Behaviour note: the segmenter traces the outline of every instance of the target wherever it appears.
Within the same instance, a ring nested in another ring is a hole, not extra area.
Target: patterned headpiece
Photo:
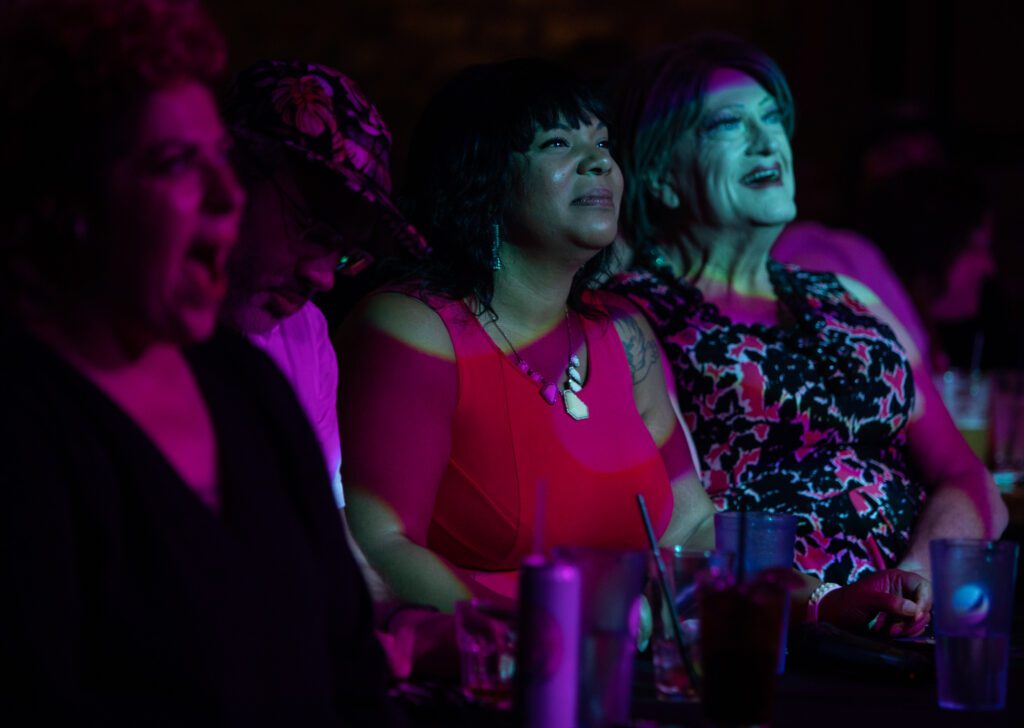
[[[351,78],[326,66],[295,61],[261,61],[247,68],[236,77],[224,111],[233,136],[240,142],[278,144],[310,162],[335,172],[345,187],[378,209],[385,229],[379,232],[390,237],[390,241],[420,257],[429,252],[429,246],[415,228],[405,220],[390,198],[391,182],[388,160],[391,146],[391,135],[378,112]]]

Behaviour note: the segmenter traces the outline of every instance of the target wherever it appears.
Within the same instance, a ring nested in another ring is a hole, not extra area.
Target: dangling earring
[[[499,250],[502,242],[501,225],[495,222],[492,226],[491,270],[496,271],[502,270],[503,266],[499,254]]]

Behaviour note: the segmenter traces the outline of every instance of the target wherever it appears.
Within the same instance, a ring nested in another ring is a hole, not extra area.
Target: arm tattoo
[[[633,384],[637,385],[646,379],[652,368],[660,362],[659,350],[656,343],[646,336],[637,321],[631,316],[617,318],[615,323],[621,339],[631,371]]]

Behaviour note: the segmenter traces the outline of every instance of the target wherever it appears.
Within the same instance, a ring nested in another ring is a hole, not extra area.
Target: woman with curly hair
[[[40,0],[15,5],[0,21],[0,164],[15,184],[0,202],[0,274],[3,294],[0,437],[0,577],[3,581],[0,709],[13,723],[109,725],[387,725],[386,666],[370,630],[370,601],[345,540],[316,440],[290,388],[270,361],[237,336],[216,329],[218,309],[227,289],[226,262],[237,235],[243,196],[228,159],[229,141],[208,86],[224,65],[223,38],[191,0]]]
[[[340,330],[339,419],[347,454],[343,468],[351,529],[369,561],[401,599],[450,611],[455,601],[475,594],[514,599],[518,564],[533,549],[564,545],[642,549],[647,541],[634,497],[644,494],[658,535],[664,543],[711,544],[711,507],[694,474],[686,440],[667,396],[658,348],[644,319],[621,300],[586,290],[615,237],[622,182],[599,101],[559,68],[540,61],[522,60],[471,68],[457,75],[432,98],[413,140],[409,170],[409,218],[434,249],[408,283],[373,294]]]

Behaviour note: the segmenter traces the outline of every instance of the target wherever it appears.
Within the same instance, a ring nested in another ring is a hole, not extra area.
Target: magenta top
[[[596,319],[580,318],[589,367],[579,396],[589,408],[589,419],[575,420],[566,413],[560,393],[553,405],[541,395],[542,387],[497,346],[464,302],[434,298],[429,302],[446,326],[455,352],[455,363],[417,351],[377,332],[362,338],[354,366],[374,367],[342,381],[365,381],[370,377],[394,382],[394,391],[352,386],[341,414],[343,434],[349,444],[345,477],[379,496],[403,519],[407,536],[466,572],[486,589],[514,597],[519,564],[532,549],[538,528],[543,548],[564,545],[615,548],[646,548],[646,536],[634,497],[644,494],[658,536],[666,530],[672,514],[673,498],[665,463],[635,404],[631,371],[617,330],[608,314]],[[436,490],[409,486],[437,461],[440,484]],[[530,349],[547,344],[560,350],[559,362],[568,356],[563,328]],[[447,432],[432,432],[421,423],[440,419],[452,422]],[[537,520],[538,487],[545,495],[543,523]],[[589,296],[589,302],[603,312],[604,293]],[[438,447],[448,453],[446,460],[435,455]],[[370,467],[363,458],[378,458]]]

